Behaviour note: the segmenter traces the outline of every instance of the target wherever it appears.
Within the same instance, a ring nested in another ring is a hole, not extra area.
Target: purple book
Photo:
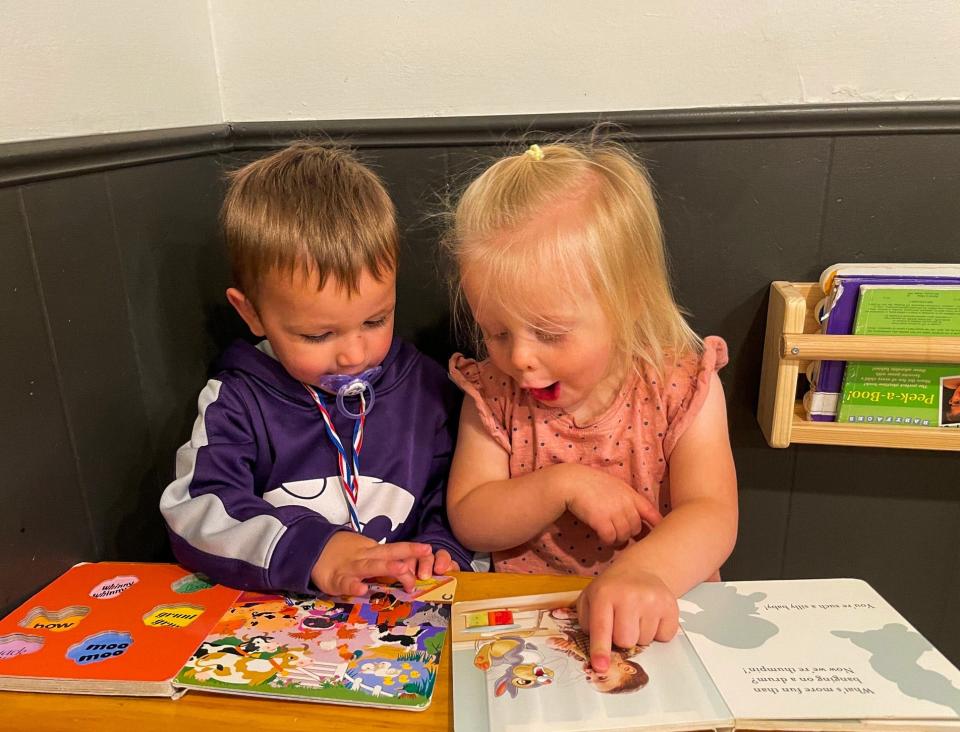
[[[960,276],[860,275],[838,275],[833,277],[831,302],[822,333],[830,335],[849,335],[852,330],[861,284],[907,285],[928,284],[960,284]],[[822,360],[819,365],[815,388],[811,389],[804,401],[810,421],[835,421],[846,361]]]

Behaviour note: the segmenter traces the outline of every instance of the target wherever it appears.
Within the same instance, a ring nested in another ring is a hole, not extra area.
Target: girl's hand
[[[581,594],[578,601],[579,624],[588,632],[590,640],[590,664],[595,672],[604,673],[609,669],[612,644],[628,650],[636,645],[649,645],[653,640],[668,641],[676,634],[679,626],[679,608],[675,597],[660,578],[651,572],[614,565],[594,580]]]
[[[426,544],[407,542],[380,544],[366,537],[350,531],[339,531],[330,538],[311,572],[311,580],[320,591],[329,595],[347,595],[356,596],[364,594],[367,590],[366,578],[386,576],[396,578],[407,592],[413,590],[416,577],[413,571],[421,559],[428,557],[433,560],[432,548]]]
[[[569,464],[571,471],[565,481],[567,490],[566,508],[595,531],[601,542],[611,545],[623,544],[641,532],[643,523],[655,526],[663,517],[649,500],[622,480],[597,469]]]

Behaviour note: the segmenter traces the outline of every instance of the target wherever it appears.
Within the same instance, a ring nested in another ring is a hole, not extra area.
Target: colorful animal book
[[[575,592],[454,604],[452,618],[454,718],[456,732],[559,730],[812,730],[915,729],[960,730],[960,672],[865,582],[850,579],[703,583],[679,600],[682,629],[671,642],[614,651],[609,671],[600,675],[590,668],[588,639],[577,623]]]
[[[173,696],[176,691],[171,682],[193,652],[240,594],[235,590],[212,584],[202,576],[176,565],[106,562],[80,564],[73,567],[0,621],[0,689],[10,690],[118,695]]]
[[[248,594],[218,585],[177,565],[107,562],[78,564],[0,621],[0,690],[176,697],[187,689],[422,710],[429,704],[449,619],[449,604],[456,589],[456,578],[443,576],[418,581],[410,592],[389,577],[368,580],[369,592],[361,598]]]
[[[822,333],[830,335],[848,335],[852,333],[861,286],[875,284],[906,286],[929,284],[960,284],[960,264],[874,263],[839,263],[825,269],[821,274],[819,282],[825,294],[823,312],[819,315]],[[811,389],[803,398],[808,418],[814,421],[835,421],[841,396],[846,361],[823,360],[814,365]]]
[[[839,422],[929,427],[960,427],[960,364],[943,364],[884,362],[851,362],[846,365],[838,418]],[[861,290],[854,327],[854,335],[903,335],[960,337],[960,286],[935,285],[897,286],[864,284]]]
[[[176,686],[207,691],[344,704],[423,710],[430,704],[449,621],[449,605],[415,599],[433,595],[452,599],[452,578],[441,578],[443,583],[421,582],[412,594],[390,585],[373,586],[365,598],[333,598],[243,594],[189,659],[175,681]]]

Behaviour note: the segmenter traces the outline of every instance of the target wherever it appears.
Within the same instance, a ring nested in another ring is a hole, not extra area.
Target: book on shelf
[[[869,585],[854,578],[702,583],[680,599],[681,629],[672,641],[631,649],[615,649],[608,673],[598,674],[590,668],[587,638],[577,624],[575,605],[578,592],[454,603],[451,624],[453,651],[454,721],[455,732],[590,730],[771,730],[960,729],[960,672]]]
[[[819,283],[825,295],[817,316],[821,323],[820,333],[831,335],[849,335],[853,333],[853,327],[861,286],[868,284],[881,284],[907,286],[930,284],[960,284],[960,264],[938,263],[838,263],[827,268],[820,274]],[[803,399],[807,418],[813,421],[836,421],[846,361],[822,360],[811,364],[808,374],[811,385]]]
[[[410,593],[388,579],[372,580],[367,594],[358,598],[247,593],[217,585],[174,564],[91,563],[73,567],[0,621],[0,690],[176,697],[188,690],[414,710],[426,708],[431,700],[456,582],[453,576],[419,580]]]
[[[895,425],[923,427],[960,427],[960,364],[946,364],[853,361],[846,363],[838,421],[846,423]],[[960,285],[916,285],[912,286],[865,284],[861,288],[853,331],[854,335],[960,337]]]

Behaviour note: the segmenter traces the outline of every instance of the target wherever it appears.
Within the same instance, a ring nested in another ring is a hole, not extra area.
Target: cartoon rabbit
[[[542,665],[542,658],[535,645],[518,636],[504,636],[480,645],[474,660],[474,665],[485,672],[493,667],[505,666],[502,676],[494,684],[495,696],[500,696],[508,692],[512,698],[516,698],[519,688],[534,688],[541,685],[553,683],[554,671]]]

